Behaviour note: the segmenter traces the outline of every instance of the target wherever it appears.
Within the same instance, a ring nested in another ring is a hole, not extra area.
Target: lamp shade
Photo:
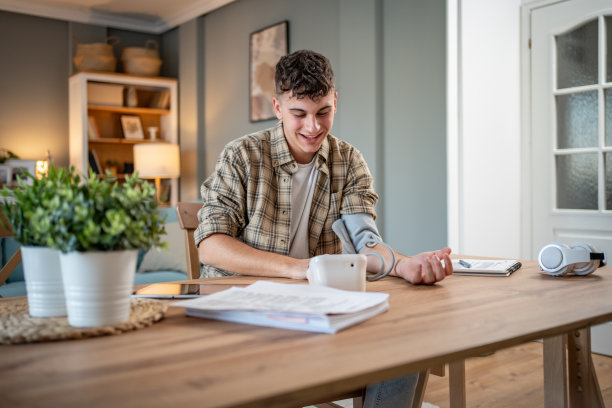
[[[142,143],[134,145],[133,154],[134,152],[134,168],[142,178],[174,178],[180,176],[180,171],[179,146],[175,144],[163,143]]]

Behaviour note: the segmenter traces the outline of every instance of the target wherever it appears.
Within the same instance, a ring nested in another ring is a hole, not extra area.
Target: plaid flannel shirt
[[[198,214],[199,225],[194,234],[196,246],[205,238],[216,233],[222,233],[236,238],[254,248],[284,255],[289,253],[292,175],[299,167],[291,154],[283,132],[281,121],[275,127],[242,137],[227,144],[217,160],[215,171],[201,186],[203,205]],[[376,216],[374,208],[378,198],[372,186],[373,180],[366,163],[359,151],[351,145],[328,134],[318,152],[315,163],[318,172],[308,224],[310,256],[342,253],[341,242],[332,230],[332,223],[343,214],[367,213]],[[204,264],[202,277],[231,275],[231,273]]]

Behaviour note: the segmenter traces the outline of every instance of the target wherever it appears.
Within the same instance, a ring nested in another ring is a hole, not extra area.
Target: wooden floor
[[[542,342],[531,342],[519,346],[499,351],[489,356],[469,359],[466,362],[466,395],[467,407],[473,408],[480,407],[510,408],[521,407],[544,407],[542,351]],[[605,405],[612,408],[612,357],[593,354],[593,359]],[[450,407],[448,389],[448,368],[446,377],[430,376],[425,395],[424,401],[434,404],[442,408]]]

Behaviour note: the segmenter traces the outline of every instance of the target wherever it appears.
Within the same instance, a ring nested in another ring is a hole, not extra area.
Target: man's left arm
[[[451,252],[451,248],[444,248],[439,250],[420,253],[413,256],[404,255],[389,247],[389,249],[381,244],[377,244],[373,247],[366,247],[359,253],[366,254],[369,252],[376,252],[385,259],[385,268],[392,268],[388,276],[397,276],[402,278],[413,284],[432,284],[442,280],[453,273],[452,261],[449,256]],[[380,272],[382,265],[380,259],[376,256],[368,256],[367,272]],[[389,251],[393,251],[394,257],[394,263],[391,267],[392,258]]]
[[[371,215],[362,213],[344,215],[332,225],[334,230],[342,242],[345,252],[353,253],[357,252],[363,254],[373,253],[377,256],[368,256],[367,271],[380,276],[398,276],[414,284],[432,284],[453,273],[452,263],[449,257],[450,247],[434,251],[425,252],[412,256],[407,256],[396,251],[384,242]]]
[[[389,271],[387,275],[400,277],[414,284],[430,284],[440,281],[453,273],[452,263],[449,257],[450,248],[445,248],[435,251],[425,252],[412,256],[407,256],[396,251],[386,244],[381,244],[383,241],[379,234],[374,220],[375,216],[374,206],[378,197],[372,187],[373,180],[363,156],[355,148],[350,160],[341,209],[342,221],[337,227],[347,233],[342,241],[345,246],[347,239],[352,240],[354,252],[364,253],[375,252],[380,256],[368,256],[368,272],[375,273],[381,273],[382,263],[380,259],[384,259],[384,272]]]

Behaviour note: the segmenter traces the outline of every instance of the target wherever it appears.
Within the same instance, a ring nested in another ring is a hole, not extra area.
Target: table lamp
[[[135,145],[133,150],[134,156],[134,169],[141,178],[151,178],[155,180],[156,196],[158,202],[160,202],[161,178],[177,178],[180,174],[180,161],[179,146],[175,144],[165,143],[141,143]]]
[[[38,160],[36,161],[35,172],[35,177],[40,180],[41,179],[48,174],[49,166],[49,161],[47,160]]]

